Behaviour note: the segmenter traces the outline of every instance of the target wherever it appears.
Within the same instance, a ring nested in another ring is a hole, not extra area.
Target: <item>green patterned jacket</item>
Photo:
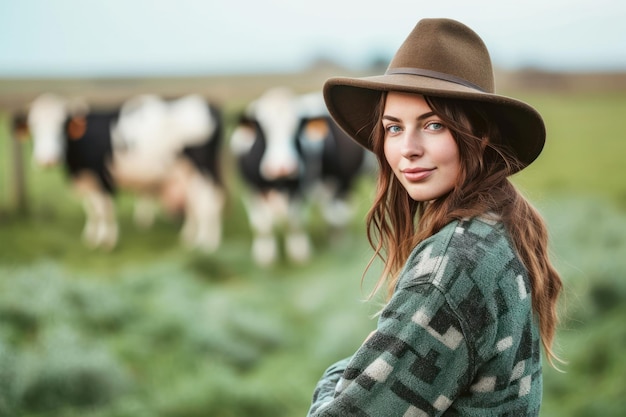
[[[395,292],[381,313],[376,330],[353,356],[337,363],[327,369],[315,390],[308,416],[418,417],[435,416],[517,417],[538,416],[542,393],[541,356],[538,327],[532,313],[530,287],[526,270],[515,253],[503,225],[483,218],[452,222],[414,249],[401,273]]]

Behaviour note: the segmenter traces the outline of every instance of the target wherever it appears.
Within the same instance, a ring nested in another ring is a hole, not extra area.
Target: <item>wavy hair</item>
[[[374,202],[367,216],[367,237],[374,251],[371,263],[376,258],[380,258],[384,265],[383,271],[370,296],[386,286],[388,299],[392,295],[401,270],[414,247],[420,242],[431,236],[452,221],[489,214],[497,216],[506,228],[517,253],[527,270],[530,277],[533,309],[538,319],[542,343],[551,366],[558,358],[551,347],[558,323],[557,300],[562,288],[560,276],[549,259],[547,227],[540,214],[522,195],[507,177],[524,166],[503,145],[503,139],[496,124],[491,122],[486,108],[479,103],[432,97],[424,97],[427,103],[449,129],[458,146],[461,168],[456,186],[447,194],[430,202],[419,202],[412,199],[395,176],[384,155],[384,131],[381,120],[386,97],[384,92],[376,112],[377,123],[372,134],[373,151],[378,160],[379,171]]]

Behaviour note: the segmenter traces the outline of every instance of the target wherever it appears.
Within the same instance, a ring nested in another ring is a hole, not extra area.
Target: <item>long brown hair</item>
[[[532,305],[538,319],[542,343],[550,363],[554,365],[553,359],[559,359],[551,348],[558,321],[556,301],[562,288],[560,276],[550,261],[548,251],[548,234],[545,222],[537,211],[521,194],[509,180],[509,175],[521,168],[519,161],[508,151],[501,133],[496,124],[491,122],[484,105],[467,101],[429,97],[425,98],[430,107],[450,130],[459,148],[461,167],[457,184],[448,194],[430,202],[418,202],[411,198],[394,175],[384,156],[384,132],[381,121],[386,98],[383,92],[377,111],[377,121],[372,136],[373,151],[378,159],[379,169],[376,192],[373,205],[367,216],[367,233],[368,239],[375,252],[373,258],[379,257],[384,263],[383,272],[371,295],[386,285],[388,299],[393,294],[400,272],[413,248],[420,242],[436,233],[451,221],[492,213],[502,221],[521,260],[528,271],[532,289]]]

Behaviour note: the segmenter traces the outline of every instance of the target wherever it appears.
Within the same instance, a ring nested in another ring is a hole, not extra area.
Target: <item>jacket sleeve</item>
[[[311,406],[307,415],[309,416],[314,414],[320,406],[332,400],[334,396],[336,387],[338,382],[352,357],[348,357],[332,365],[326,370],[317,384],[314,392]]]
[[[356,352],[339,378],[341,367],[329,368],[319,385],[309,417],[330,416],[441,416],[471,379],[471,356],[467,341],[462,330],[462,321],[447,301],[446,297],[434,284],[422,283],[398,289],[381,314],[376,331]]]

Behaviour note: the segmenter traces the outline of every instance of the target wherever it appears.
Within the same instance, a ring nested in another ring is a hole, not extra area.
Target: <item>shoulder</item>
[[[410,256],[398,281],[398,289],[413,291],[418,287],[432,287],[473,331],[479,332],[487,326],[494,325],[506,311],[516,311],[519,316],[515,318],[523,321],[530,310],[530,296],[531,290],[527,271],[518,257],[515,249],[503,224],[499,221],[487,218],[474,218],[451,222],[437,233],[417,246]]]
[[[523,327],[531,315],[531,290],[527,272],[523,264],[519,259],[504,225],[500,222],[482,218],[452,222],[435,235],[418,245],[410,256],[406,266],[399,278],[398,290],[425,292],[427,288],[434,293],[451,309],[461,322],[464,334],[471,340],[481,356],[487,357],[495,342],[497,329],[503,326],[508,328]]]
[[[453,221],[447,225],[434,235],[419,244],[411,253],[399,278],[399,288],[428,283],[440,288],[445,294],[465,276],[476,277],[481,277],[478,283],[488,285],[503,274],[526,275],[525,269],[519,260],[504,225],[496,219],[485,217],[478,217],[470,219]]]

